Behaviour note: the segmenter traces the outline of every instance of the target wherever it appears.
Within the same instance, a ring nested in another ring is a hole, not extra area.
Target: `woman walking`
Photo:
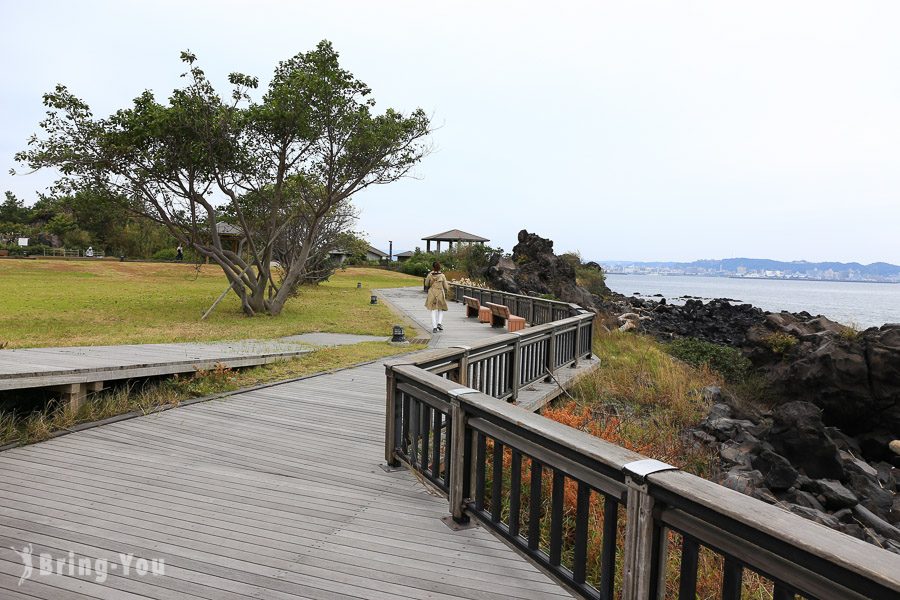
[[[449,285],[445,276],[441,271],[441,265],[436,260],[433,264],[433,271],[429,273],[426,279],[425,284],[428,289],[428,293],[425,305],[431,312],[433,328],[433,334],[443,330],[442,321],[444,311],[448,310],[446,298],[449,291]]]

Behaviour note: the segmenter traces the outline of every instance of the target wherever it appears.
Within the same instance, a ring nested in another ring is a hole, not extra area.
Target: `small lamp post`
[[[370,304],[374,305],[377,304],[377,296],[373,294],[370,298]]]
[[[404,329],[401,325],[394,325],[392,331],[392,337],[391,342],[396,343],[402,342],[406,341]]]

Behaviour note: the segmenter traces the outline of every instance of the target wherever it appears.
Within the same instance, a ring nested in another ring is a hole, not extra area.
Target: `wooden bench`
[[[475,298],[467,296],[463,296],[463,300],[466,306],[466,314],[467,318],[478,317],[478,321],[481,323],[490,323],[492,318],[490,309],[485,306],[481,306],[479,300]]]
[[[514,332],[525,328],[525,318],[510,314],[508,306],[491,303],[486,303],[486,307],[490,310],[492,318],[490,323],[494,327],[502,327],[506,325],[509,332]]]

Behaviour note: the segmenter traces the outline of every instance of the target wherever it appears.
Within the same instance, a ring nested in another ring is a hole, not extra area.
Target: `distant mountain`
[[[754,258],[730,258],[715,260],[700,260],[688,262],[599,261],[609,273],[646,273],[677,274],[786,279],[814,279],[831,280],[900,282],[900,266],[882,262],[865,265],[858,263],[793,261],[789,262]]]

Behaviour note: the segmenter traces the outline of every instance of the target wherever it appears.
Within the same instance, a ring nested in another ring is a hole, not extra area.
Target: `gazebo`
[[[448,249],[452,249],[455,242],[457,246],[464,243],[466,244],[479,243],[483,245],[491,240],[457,229],[453,229],[448,231],[430,236],[421,239],[426,242],[426,252],[431,252],[431,241],[437,242],[436,251],[441,252],[441,242],[448,242]]]
[[[219,220],[216,224],[216,230],[221,241],[223,248],[228,249],[240,255],[243,246],[244,240],[243,230],[238,226]]]

